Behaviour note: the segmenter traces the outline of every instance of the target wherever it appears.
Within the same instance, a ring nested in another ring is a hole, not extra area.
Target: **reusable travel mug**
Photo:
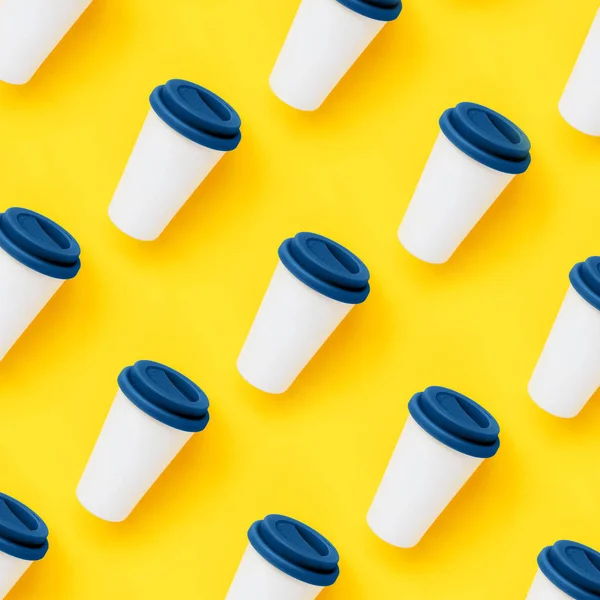
[[[367,521],[373,532],[384,541],[398,547],[406,548],[415,546],[446,507],[484,460],[495,455],[500,445],[498,424],[492,415],[472,400],[461,394],[446,388],[433,386],[413,396],[408,405],[410,413],[368,514]]]
[[[558,417],[569,418],[577,415],[600,385],[600,257],[590,257],[585,262],[576,264],[570,272],[570,285],[564,300],[529,384],[529,393],[532,398],[541,408]]]
[[[559,104],[559,110],[565,120],[573,127],[586,134],[594,136],[600,136],[600,9],[596,16],[574,68]]]
[[[209,403],[205,394],[195,383],[177,371],[157,362],[142,360],[123,370],[118,377],[119,389],[78,486],[77,495],[80,502],[89,512],[106,521],[120,522],[126,519],[138,503],[195,432],[201,431],[207,426],[209,419],[208,409]]]
[[[526,600],[600,600],[600,553],[584,545],[570,541],[562,540],[557,542],[552,546],[544,548],[538,557],[538,571],[528,594]]]
[[[20,208],[10,208],[0,215],[0,288],[0,360],[2,359],[66,279],[74,278],[80,268],[80,248],[77,242],[67,231],[51,220],[35,212]]]
[[[531,163],[530,149],[531,144],[524,132],[513,123],[495,111],[474,103],[463,102],[445,111],[440,120],[441,129],[398,232],[399,240],[409,253],[424,261],[437,264],[446,262],[497,198],[517,174],[524,173]]]
[[[20,502],[5,494],[0,493],[0,598],[4,598],[31,565],[45,556],[48,550],[48,529],[45,523],[36,513]]]
[[[274,93],[285,103],[300,110],[310,111],[318,108],[387,22],[395,20],[402,10],[401,0],[303,0],[283,46],[270,78],[270,85]]]
[[[314,600],[325,587],[333,585],[339,576],[339,556],[332,544],[315,530],[294,519],[279,515],[269,515],[264,519],[253,524],[248,533],[249,542],[225,600]]]
[[[155,89],[150,96],[151,107],[109,208],[109,217],[118,228],[128,235],[139,240],[149,241],[157,238],[225,153],[235,149],[241,140],[241,120],[235,110],[219,96],[200,86],[183,80],[173,79]]]
[[[341,245],[325,237],[311,233],[303,232],[283,242],[279,248],[279,261],[237,362],[238,371],[251,385],[263,391],[275,394],[285,392],[322,345],[354,306],[365,301],[370,291],[368,269],[360,259]]]
[[[92,2],[92,0],[1,0],[0,5],[0,80],[13,84],[23,84],[27,83],[69,30]]]

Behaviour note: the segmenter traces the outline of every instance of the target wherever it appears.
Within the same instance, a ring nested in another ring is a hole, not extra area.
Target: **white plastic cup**
[[[150,98],[151,107],[109,207],[109,217],[118,228],[131,237],[149,242],[157,238],[226,152],[237,147],[241,138],[239,129],[241,122],[233,108],[213,93],[192,83],[180,80],[171,80],[165,85],[155,89]]]
[[[527,600],[574,600],[600,598],[600,553],[589,547],[579,543],[566,540],[561,540],[543,549],[539,555],[537,561],[539,567],[527,596]]]
[[[0,552],[0,598],[5,598],[6,596],[21,578],[28,569],[33,563],[32,561],[23,560],[7,554]]]
[[[126,368],[119,377],[119,389],[78,486],[77,495],[80,502],[89,512],[106,521],[119,522],[127,518],[142,498],[188,441],[195,431],[201,431],[208,422],[208,401],[201,389],[179,373],[162,365],[148,361],[140,361],[132,367]],[[136,380],[131,373],[139,375]]]
[[[553,415],[564,418],[570,418],[577,415],[600,386],[600,272],[598,268],[600,258],[590,258],[586,262],[576,265],[571,273],[571,283],[528,386],[530,396],[541,408]],[[597,293],[584,287],[585,283],[580,274],[582,269],[597,273]]]
[[[574,128],[586,134],[593,136],[600,136],[600,9],[596,16],[559,103],[559,110],[564,119]]]
[[[248,545],[225,600],[314,600],[323,591],[323,586],[315,586],[298,580],[284,573],[273,566],[259,555],[250,543]]]
[[[314,600],[324,588],[331,585],[336,581],[339,574],[337,563],[339,559],[337,552],[329,542],[314,530],[295,520],[277,515],[270,515],[262,522],[255,523],[249,531],[249,543],[227,594],[226,600]],[[271,527],[270,535],[263,537],[257,530],[262,524],[275,521],[279,522],[279,527]]]
[[[377,7],[365,0],[302,0],[299,8],[270,78],[270,85],[273,91],[282,101],[299,110],[310,111],[317,109],[388,21],[398,18],[401,8],[400,1]]]
[[[506,118],[484,107],[470,103],[461,103],[454,109],[447,110],[440,121],[442,127],[399,229],[398,237],[405,249],[416,257],[426,262],[440,264],[446,262],[512,180],[516,173],[523,172],[530,164],[529,141],[523,132]]]
[[[92,0],[2,0],[0,4],[0,80],[13,84],[26,84],[91,3]]]
[[[11,590],[33,563],[43,559],[47,552],[49,545],[47,540],[48,528],[41,518],[29,508],[6,494],[0,494],[0,598],[4,598]]]
[[[269,393],[276,394],[285,392],[316,353],[354,306],[365,300],[369,292],[369,272],[360,259],[339,244],[316,234],[300,233],[295,238],[284,241],[279,251],[280,259],[238,359],[237,367],[243,378],[256,388]],[[300,258],[304,265],[298,263],[289,249],[295,252],[305,252]],[[339,262],[332,252],[346,263]],[[342,279],[336,280],[336,270]]]
[[[526,600],[573,600],[572,598],[557,587],[544,575],[542,571],[538,569],[535,577],[527,596]]]
[[[74,238],[60,226],[43,216],[25,209],[11,208],[0,216],[0,312],[0,360],[1,360],[65,281],[75,276],[80,268],[79,247]]]
[[[384,541],[397,547],[408,548],[415,546],[484,460],[496,452],[499,445],[497,434],[499,430],[497,423],[489,413],[471,400],[446,388],[430,387],[422,394],[418,394],[409,402],[410,413],[367,516],[368,525],[375,534]],[[436,404],[435,423],[421,407],[422,399],[426,397]],[[479,441],[477,437],[484,432]]]

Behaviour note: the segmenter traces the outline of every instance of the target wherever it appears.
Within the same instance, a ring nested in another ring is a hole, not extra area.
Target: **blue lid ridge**
[[[538,557],[538,565],[543,574],[557,587],[575,600],[598,600],[600,596],[600,553],[589,547],[579,543],[567,540],[560,540],[553,545],[544,548]]]
[[[410,414],[419,425],[433,437],[442,443],[462,453],[479,458],[488,458],[496,454],[500,444],[499,435],[500,429],[498,423],[491,414],[478,404],[469,398],[448,388],[436,386],[430,386],[423,392],[415,394],[409,402],[408,406]]]
[[[440,126],[445,136],[458,148],[470,157],[484,165],[496,170],[512,174],[520,174],[527,170],[531,162],[530,150],[532,145],[525,133],[511,121],[499,113],[481,105],[469,102],[461,102],[456,107],[447,109],[440,118]]]
[[[326,587],[333,584],[339,576],[339,555],[333,545],[324,537],[313,529],[297,520],[280,515],[268,515],[265,519],[255,522],[248,531],[248,537],[251,544],[258,553],[266,560],[281,571],[301,581],[314,585]]]
[[[150,104],[158,116],[168,125],[185,137],[197,143],[218,151],[230,151],[236,148],[241,140],[241,120],[237,112],[224,100],[209,90],[191,82],[178,79],[173,79],[154,89],[150,97]]]
[[[286,239],[281,245],[278,252],[281,261],[290,272],[307,286],[324,295],[340,302],[351,304],[358,304],[364,302],[368,296],[370,291],[369,281],[370,275],[368,268],[359,258],[343,246],[328,238],[317,234],[302,231],[292,238]]]
[[[163,423],[174,428],[190,432],[198,432],[203,430],[209,422],[209,401],[202,389],[182,374],[160,363],[146,360],[142,360],[122,370],[118,378],[119,387],[126,397],[135,405],[150,416]]]
[[[372,19],[380,21],[392,21],[398,18],[403,8],[401,0],[336,0],[341,4],[357,13]]]
[[[0,247],[16,260],[22,264],[42,274],[57,279],[70,279],[76,276],[81,266],[80,257],[80,248],[77,242],[66,230],[50,219],[38,213],[24,208],[13,207],[0,214]]]
[[[600,256],[591,256],[583,262],[577,263],[570,272],[569,277],[571,283],[573,287],[579,294],[583,298],[596,309],[600,310]]]
[[[49,546],[47,538],[49,532],[46,524],[35,512],[17,500],[0,492],[0,551],[23,560],[36,561],[42,559],[48,551]]]

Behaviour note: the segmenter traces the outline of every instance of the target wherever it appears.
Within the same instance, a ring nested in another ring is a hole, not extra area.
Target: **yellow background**
[[[544,414],[527,397],[526,385],[566,289],[571,265],[600,250],[600,141],[571,130],[558,115],[557,103],[597,7],[596,0],[408,0],[400,19],[387,27],[317,113],[300,113],[279,102],[268,89],[268,77],[296,9],[298,0],[96,0],[29,84],[19,88],[0,83],[0,206],[22,205],[49,215],[74,234],[83,248],[83,267],[77,278],[65,285],[0,365],[0,488],[34,507],[50,525],[52,550],[15,587],[12,600],[223,599],[245,545],[248,525],[274,511],[306,521],[332,540],[342,556],[340,581],[322,594],[323,600],[459,599],[463,600],[524,598],[535,571],[538,550],[562,536],[600,547],[599,497],[600,400],[593,400],[578,418],[566,422]],[[248,386],[235,371],[236,358],[276,263],[279,242],[301,230],[319,231],[349,246],[366,262],[372,272],[372,295],[352,313],[285,396],[268,396]],[[206,390],[212,402],[210,426],[189,444],[125,523],[109,525],[91,516],[77,503],[74,491],[114,395],[118,371],[142,357],[162,361],[186,373]],[[413,259],[397,242],[396,231],[439,128],[436,121],[443,110],[465,99],[486,104],[514,119],[533,140],[533,162],[493,207],[448,264],[434,267]],[[482,403],[501,423],[501,451],[484,465],[416,548],[404,551],[384,544],[369,531],[364,518],[404,421],[410,396],[431,384],[451,386]],[[153,87],[173,77],[188,78],[224,96],[244,120],[242,145],[222,161],[157,242],[143,243],[125,237],[107,219],[107,207],[148,108],[148,96]]]

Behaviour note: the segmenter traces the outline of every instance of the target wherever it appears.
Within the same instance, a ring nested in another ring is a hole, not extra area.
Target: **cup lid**
[[[538,557],[538,564],[540,569],[548,579],[562,591],[576,600],[597,600],[600,596],[600,553],[589,547],[573,541],[561,540],[551,546],[544,548]]]
[[[278,253],[282,262],[291,273],[306,285],[330,298],[349,304],[356,304],[364,302],[368,296],[370,291],[369,281],[370,275],[368,268],[355,254],[333,240],[317,234],[305,232],[301,232],[292,238],[286,239],[281,245]]]
[[[44,216],[28,209],[13,207],[0,214],[0,247],[17,260],[26,266],[42,274],[59,279],[69,279],[75,277],[80,268],[80,248],[76,240],[64,229],[55,222]]]
[[[336,0],[341,4],[357,13],[372,19],[382,21],[391,21],[396,19],[400,14],[402,10],[402,4],[401,0]]]
[[[153,109],[162,120],[180,134],[197,143],[218,151],[227,151],[235,149],[241,140],[241,120],[238,114],[230,105],[217,95],[205,88],[188,81],[178,79],[174,79],[154,89],[150,97],[150,102]]]
[[[488,458],[496,454],[500,445],[499,436],[500,429],[498,423],[491,414],[478,404],[466,396],[445,387],[431,386],[424,391],[413,396],[408,405],[410,414],[421,427],[434,438],[448,446],[462,453],[479,458]]]
[[[569,279],[574,289],[590,304],[595,308],[600,310],[600,256],[591,256],[584,262],[577,263],[570,272]]]
[[[464,102],[445,111],[440,120],[440,126],[444,134],[456,147],[475,160],[493,169],[503,172],[514,174],[524,173],[531,163],[531,144],[525,133],[511,121],[499,113],[481,105],[469,102]]]
[[[139,408],[152,417],[165,424],[184,431],[197,432],[202,430],[207,426],[209,419],[209,401],[202,389],[182,374],[169,367],[153,361],[142,360],[122,370],[118,378],[118,383],[121,390],[127,398]]]
[[[248,533],[249,541],[257,552],[266,560],[281,571],[303,582],[323,587],[331,585],[336,581],[339,575],[339,555],[334,546],[324,537],[313,529],[297,520],[277,514],[273,514],[260,521],[255,522],[251,527]]]
[[[34,511],[15,499],[0,492],[0,551],[21,559],[35,561],[44,557],[48,549],[48,529],[45,523]]]

